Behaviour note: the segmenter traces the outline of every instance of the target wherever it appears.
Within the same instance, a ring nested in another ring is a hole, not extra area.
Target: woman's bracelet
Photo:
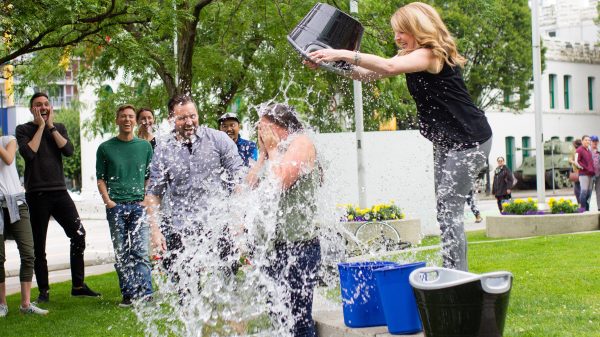
[[[358,66],[361,60],[360,52],[357,50],[356,49],[354,56],[354,65]]]

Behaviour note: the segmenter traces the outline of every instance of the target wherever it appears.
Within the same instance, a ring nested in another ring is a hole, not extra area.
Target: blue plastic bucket
[[[374,271],[383,309],[389,332],[393,334],[410,334],[422,331],[422,325],[413,290],[409,281],[409,275],[415,270],[426,266],[426,262],[418,262],[410,264],[387,266]]]
[[[392,262],[381,261],[370,262],[342,263],[338,264],[343,305],[343,309],[344,323],[349,327],[366,327],[386,325],[386,322],[374,274],[374,270],[396,264]]]

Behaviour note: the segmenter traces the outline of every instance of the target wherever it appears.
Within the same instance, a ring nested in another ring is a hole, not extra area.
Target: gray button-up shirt
[[[166,140],[157,144],[150,166],[150,174],[146,194],[159,196],[163,199],[168,192],[168,201],[173,227],[178,228],[191,225],[198,225],[205,222],[213,203],[218,203],[228,196],[228,187],[240,180],[243,169],[243,163],[240,157],[235,143],[223,132],[201,126],[196,130],[196,136],[193,140],[190,154],[188,146],[177,140],[172,136]]]

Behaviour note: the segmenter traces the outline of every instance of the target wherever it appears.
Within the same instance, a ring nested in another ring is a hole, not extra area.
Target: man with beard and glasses
[[[185,243],[187,238],[197,238],[199,242],[209,239],[214,234],[219,235],[219,254],[221,259],[225,259],[229,255],[230,245],[226,233],[212,233],[205,228],[215,204],[227,199],[233,185],[239,180],[244,166],[235,144],[225,133],[199,125],[197,108],[189,95],[178,95],[170,99],[168,104],[169,118],[174,125],[174,129],[170,137],[157,145],[150,167],[150,173],[145,200],[151,232],[151,244],[158,253],[166,252],[163,262],[166,269],[177,282],[182,271],[173,266],[186,248]],[[159,226],[161,199],[167,197],[171,215],[168,225]]]

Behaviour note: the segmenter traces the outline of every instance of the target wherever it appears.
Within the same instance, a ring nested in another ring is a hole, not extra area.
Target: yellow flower
[[[347,219],[351,221],[354,220],[354,216],[352,215],[348,215]]]
[[[529,202],[533,202],[533,199],[530,197],[528,197],[527,200]]]
[[[502,206],[503,209],[509,206],[509,203],[503,203]]]

